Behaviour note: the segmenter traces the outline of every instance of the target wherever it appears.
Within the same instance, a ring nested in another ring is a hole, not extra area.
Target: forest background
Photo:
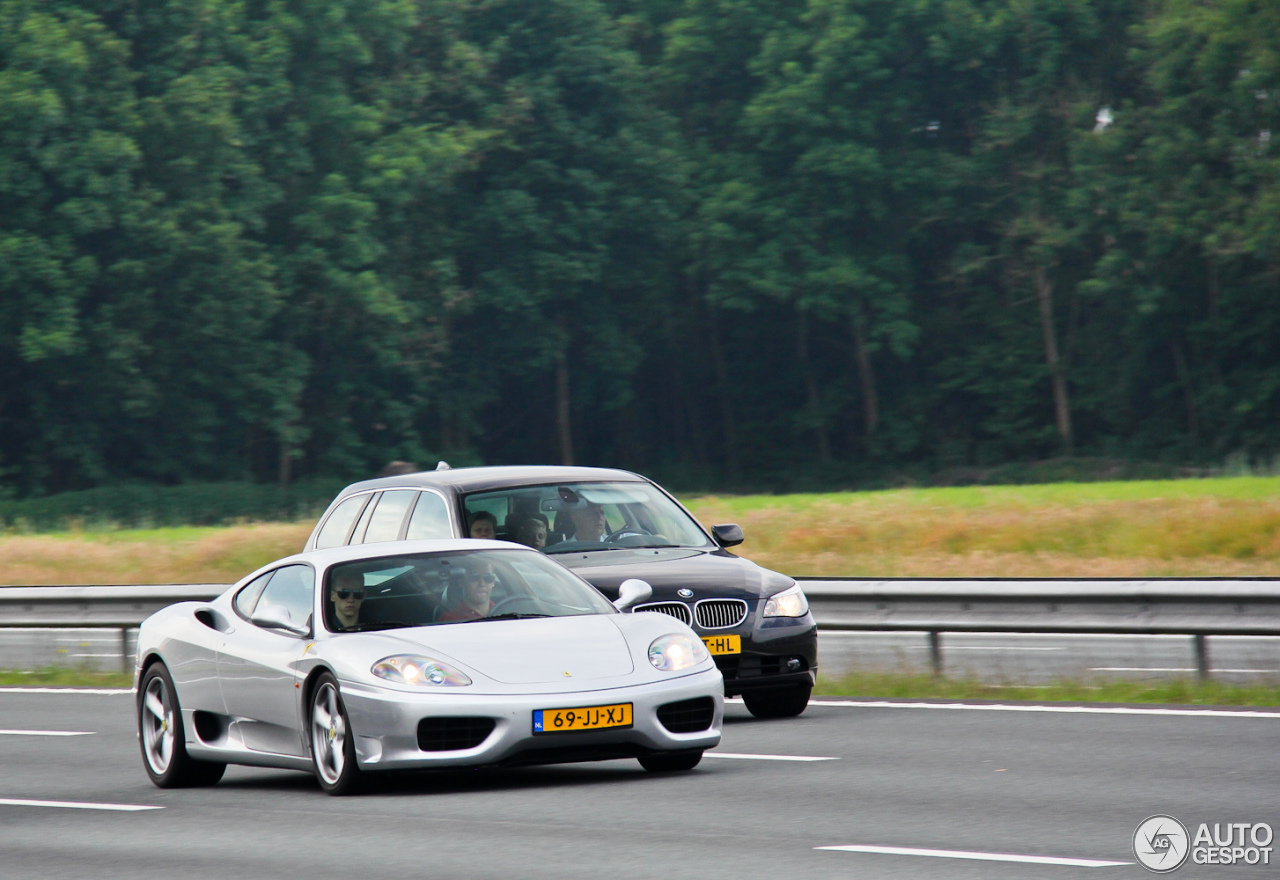
[[[957,483],[983,468],[1048,458],[1125,460],[1190,471],[1223,461],[1270,462],[1280,446],[1280,148],[1280,4],[1239,0],[0,0],[0,491],[12,501],[91,487],[230,481],[278,484],[368,477],[393,458],[426,464],[560,462],[628,467],[694,489],[867,486],[906,477]]]

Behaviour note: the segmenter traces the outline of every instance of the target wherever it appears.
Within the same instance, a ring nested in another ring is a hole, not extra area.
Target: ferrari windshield
[[[614,613],[616,608],[587,583],[546,557],[513,548],[509,550],[481,550],[388,556],[335,565],[326,573],[324,615],[327,629],[333,633],[504,619]]]
[[[525,486],[468,495],[464,500],[471,537],[491,537],[521,543],[550,554],[632,548],[689,547],[703,548],[714,546],[696,522],[677,504],[652,484],[644,482],[586,482],[535,486]]]

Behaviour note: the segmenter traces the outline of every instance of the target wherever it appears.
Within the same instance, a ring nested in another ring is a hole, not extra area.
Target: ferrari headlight
[[[472,681],[466,674],[447,664],[429,657],[418,655],[394,655],[380,660],[371,667],[372,675],[391,682],[425,686],[457,687],[471,685]]]
[[[700,639],[680,634],[673,634],[660,637],[652,642],[648,650],[648,658],[654,667],[662,671],[677,671],[697,665],[707,659],[709,655],[705,646]]]
[[[762,617],[786,617],[791,618],[804,616],[809,611],[809,605],[807,599],[799,585],[795,585],[768,598],[766,602],[762,613]]]

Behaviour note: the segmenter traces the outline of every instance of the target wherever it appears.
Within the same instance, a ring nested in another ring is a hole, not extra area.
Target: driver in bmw
[[[584,506],[569,511],[574,530],[573,535],[565,535],[565,540],[593,542],[603,541],[608,532],[606,519],[602,506],[588,501]]]

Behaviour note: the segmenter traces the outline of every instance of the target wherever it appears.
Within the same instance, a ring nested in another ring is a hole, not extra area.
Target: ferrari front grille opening
[[[432,717],[423,719],[418,723],[417,740],[419,750],[431,752],[462,750],[474,748],[480,745],[496,727],[496,719],[485,717]]]
[[[671,733],[691,733],[707,730],[713,722],[715,705],[712,697],[700,697],[692,699],[665,704],[658,708],[657,715],[660,722]]]
[[[687,625],[692,623],[692,614],[688,606],[680,602],[658,602],[635,606],[633,610],[637,612],[645,611],[662,613],[677,618]]]
[[[712,599],[699,601],[695,608],[698,626],[704,629],[713,629],[734,627],[740,624],[746,617],[748,613],[748,606],[745,601],[736,599]]]

